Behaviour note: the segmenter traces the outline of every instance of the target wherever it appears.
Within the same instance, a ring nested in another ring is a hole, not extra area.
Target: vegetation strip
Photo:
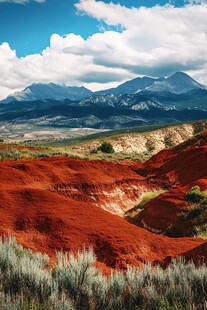
[[[193,262],[186,263],[181,257],[174,261],[164,270],[158,265],[153,268],[149,263],[141,268],[128,267],[126,272],[114,271],[107,277],[96,266],[96,258],[92,248],[84,249],[76,254],[70,253],[57,253],[57,266],[49,268],[49,256],[38,253],[34,253],[30,250],[18,245],[13,237],[7,237],[0,241],[0,308],[3,310],[17,309],[26,310],[32,309],[37,310],[58,310],[89,309],[87,310],[100,309],[134,309],[152,310],[171,309],[207,309],[207,270],[206,265],[195,266]]]

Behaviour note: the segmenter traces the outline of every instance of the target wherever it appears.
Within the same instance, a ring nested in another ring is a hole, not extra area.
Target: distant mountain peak
[[[177,71],[179,72],[176,72],[167,78],[169,80],[178,80],[176,81],[184,80],[190,82],[190,81],[194,81],[199,84],[198,82],[197,82],[191,77],[187,74],[181,71]]]
[[[24,89],[24,90],[10,95],[5,99],[1,102],[8,103],[9,103],[15,100],[20,101],[31,101],[48,99],[57,100],[63,100],[67,99],[74,100],[81,100],[88,96],[92,94],[92,91],[82,86],[80,86],[82,87],[61,85],[53,83],[43,84],[45,83],[33,83]]]
[[[155,92],[168,92],[176,94],[188,93],[187,92],[197,89],[204,88],[206,88],[188,75],[186,73],[178,71],[172,75],[162,80],[156,81],[150,86],[147,90]]]
[[[187,74],[181,71],[179,71],[175,72],[175,73],[170,76],[172,77],[189,77],[187,78],[191,77]]]
[[[152,85],[156,80],[156,79],[149,77],[145,76],[143,77],[137,77],[131,80],[125,82],[121,84],[115,88],[113,88],[106,90],[96,92],[96,93],[101,95],[110,94],[112,93],[116,95],[127,94],[131,94],[136,93]]]

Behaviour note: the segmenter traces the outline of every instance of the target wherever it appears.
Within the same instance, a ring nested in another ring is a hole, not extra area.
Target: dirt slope
[[[207,264],[207,242],[204,243],[188,251],[181,254],[182,257],[185,257],[185,261],[189,262],[193,261],[196,265],[205,264]],[[168,256],[170,257],[166,257],[163,261],[160,262],[163,267],[165,267],[171,263],[172,259],[175,259],[175,255],[174,257]]]
[[[168,256],[175,256],[181,253],[186,252],[204,243],[202,239],[187,238],[181,239],[169,239],[168,237],[155,235],[143,229],[126,222],[123,218],[105,211],[106,201],[108,201],[107,207],[110,211],[127,209],[129,204],[136,201],[138,188],[147,187],[142,178],[126,166],[98,161],[84,161],[60,157],[52,158],[31,160],[9,161],[0,162],[0,234],[11,234],[16,236],[18,242],[37,251],[46,252],[54,259],[56,250],[66,250],[82,248],[84,245],[88,246],[92,244],[100,262],[109,267],[125,268],[127,264],[138,265],[145,261],[163,260]]]
[[[113,213],[121,215],[137,201],[139,200],[140,193],[144,190],[150,190],[150,186],[146,185],[141,176],[134,172],[129,167],[121,165],[109,163],[104,161],[89,161],[69,159],[62,157],[35,160],[7,161],[1,163],[0,179],[4,184],[4,188],[15,190],[16,187],[18,191],[23,188],[22,197],[27,196],[24,191],[38,189],[42,190],[44,189],[50,192],[58,193],[59,196],[71,198],[75,200],[90,203],[96,205]]]
[[[159,153],[143,164],[135,165],[132,169],[143,176],[148,184],[162,187],[166,192],[151,201],[145,206],[144,210],[137,215],[136,219],[134,219],[137,224],[147,229],[172,236],[176,236],[189,235],[192,230],[192,225],[196,225],[196,218],[189,219],[188,221],[184,221],[179,215],[192,207],[192,204],[185,200],[186,193],[194,186],[199,185],[202,191],[207,189],[207,130],[205,132],[182,144],[172,149],[164,150]],[[207,217],[203,216],[203,224],[207,221]]]
[[[207,129],[207,121],[199,121],[191,124],[174,125],[149,132],[141,133],[128,133],[112,136],[105,139],[113,145],[115,152],[131,153],[135,152],[139,153],[148,152],[155,154],[162,150],[166,148],[173,147],[187,140],[192,137],[196,134],[201,132]],[[97,148],[103,141],[103,139],[98,139],[80,146],[75,146],[74,149],[77,153],[84,153],[89,152]]]

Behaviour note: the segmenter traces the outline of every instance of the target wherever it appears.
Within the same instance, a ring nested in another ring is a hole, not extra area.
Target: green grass
[[[13,147],[8,147],[0,151],[0,161],[7,160],[12,160],[27,159],[31,159],[45,157],[64,156],[76,158],[78,157],[73,155],[74,154],[69,154],[68,152],[60,151],[55,151],[51,149],[37,151],[33,151],[25,149],[19,149],[19,150]]]
[[[192,262],[185,263],[184,259],[180,258],[173,260],[171,264],[164,270],[159,266],[153,267],[148,263],[140,268],[136,267],[128,267],[126,272],[118,271],[112,271],[109,276],[105,276],[96,266],[96,257],[92,248],[80,250],[76,255],[72,253],[57,253],[57,266],[48,266],[49,260],[48,256],[33,252],[25,249],[20,245],[17,244],[14,238],[10,237],[0,241],[0,309],[3,310],[67,310],[100,310],[104,309],[117,310],[172,310],[207,309],[207,266],[203,265],[197,266]]]
[[[142,162],[150,158],[153,155],[149,152],[138,153],[134,152],[129,154],[122,152],[104,153],[99,151],[78,153],[72,152],[72,150],[62,147],[57,148],[49,147],[38,150],[18,149],[12,146],[9,146],[4,149],[0,151],[0,161],[9,160],[31,159],[44,157],[65,156],[71,158],[75,158],[89,160],[103,160],[112,161],[131,160],[139,162]]]
[[[156,191],[146,192],[142,194],[140,203],[134,208],[138,209],[144,209],[145,205],[153,199],[157,197],[161,194],[165,192],[164,190],[160,190]]]
[[[0,150],[0,161],[5,160],[11,159],[16,160],[21,158],[21,153],[20,151],[16,149],[11,147],[7,147],[6,149]]]

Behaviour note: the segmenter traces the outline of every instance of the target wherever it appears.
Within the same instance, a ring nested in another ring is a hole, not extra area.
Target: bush
[[[22,246],[16,244],[15,238],[7,238],[4,243],[1,240],[0,249],[1,247],[0,262],[0,268],[1,274],[0,279],[3,284],[4,294],[9,292],[11,296],[15,296],[17,294],[22,294],[26,297],[30,299],[37,297],[41,302],[47,300],[53,289],[53,285],[51,275],[46,271],[46,267],[49,261],[49,257],[47,255],[35,254],[28,250],[24,250]]]
[[[21,158],[21,154],[20,151],[14,148],[9,147],[7,148],[6,148],[2,150],[0,150],[0,160],[6,160],[11,159],[16,160]]]
[[[107,153],[111,154],[114,153],[114,149],[111,143],[107,142],[103,142],[98,148],[97,150],[103,152],[103,153]]]
[[[195,228],[195,232],[194,236],[200,238],[207,239],[207,224],[202,224],[204,225],[196,226]]]
[[[203,196],[201,190],[199,186],[195,186],[193,187],[192,187],[186,195],[185,198],[186,200],[193,203],[200,202],[203,198]]]
[[[84,249],[76,254],[70,253],[57,253],[58,262],[56,267],[50,268],[48,266],[49,259],[46,255],[38,254],[34,254],[31,250],[27,250],[17,244],[14,238],[6,238],[4,241],[0,241],[0,309],[5,310],[101,310],[105,309],[116,310],[163,310],[167,309],[174,310],[181,309],[185,310],[194,309],[207,309],[207,270],[206,265],[195,266],[193,262],[186,263],[182,258],[174,260],[164,271],[160,266],[152,267],[149,263],[141,268],[133,267],[128,267],[126,272],[116,271],[112,271],[110,276],[105,276],[96,266],[96,258],[92,248]]]
[[[96,258],[91,247],[89,250],[83,249],[83,251],[78,251],[77,257],[72,253],[58,253],[57,256],[58,261],[56,277],[57,282],[58,286],[60,292],[65,290],[69,298],[73,299],[75,305],[81,301],[84,305],[88,303],[89,296],[86,291],[86,287],[90,287],[90,285],[94,280],[95,274],[96,276],[96,271],[94,267],[95,261],[96,263]]]
[[[179,215],[182,220],[190,220],[191,222],[191,226],[190,224],[189,229],[190,235],[197,235],[197,228],[200,227],[200,232],[198,235],[202,234],[205,236],[205,225],[207,218],[207,191],[201,191],[200,187],[198,186],[193,186],[187,193],[185,197],[186,200],[191,204],[188,210],[182,211]]]

